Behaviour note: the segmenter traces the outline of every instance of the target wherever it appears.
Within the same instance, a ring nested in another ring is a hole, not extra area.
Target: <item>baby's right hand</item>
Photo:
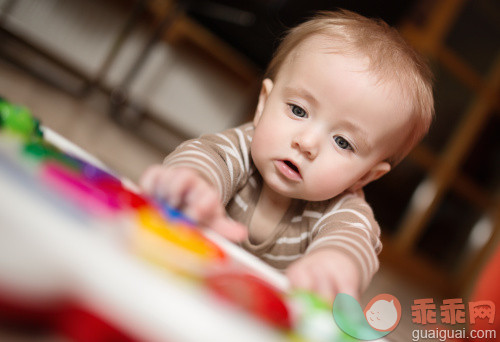
[[[140,180],[140,185],[144,192],[153,197],[163,199],[170,205],[180,210],[194,221],[202,225],[208,226],[227,238],[234,241],[242,241],[247,235],[247,231],[245,227],[239,223],[230,219],[226,215],[225,209],[221,202],[219,194],[213,186],[195,170],[183,167],[177,167],[173,168],[160,165],[155,165],[148,168],[142,176]]]

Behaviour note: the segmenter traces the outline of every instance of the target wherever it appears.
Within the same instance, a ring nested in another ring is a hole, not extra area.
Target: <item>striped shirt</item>
[[[294,198],[278,225],[272,228],[266,238],[257,244],[252,243],[252,232],[249,230],[249,237],[241,243],[244,248],[279,270],[284,270],[289,264],[312,251],[322,248],[330,248],[344,252],[357,264],[361,275],[361,289],[365,289],[379,266],[377,254],[381,251],[380,230],[370,207],[366,202],[362,191],[356,192],[345,192],[330,200],[313,202]],[[251,160],[250,145],[254,130],[251,123],[216,134],[208,134],[196,139],[186,141],[165,159],[165,165],[189,167],[197,170],[217,189],[230,217],[244,224],[248,227],[258,200],[263,180]]]

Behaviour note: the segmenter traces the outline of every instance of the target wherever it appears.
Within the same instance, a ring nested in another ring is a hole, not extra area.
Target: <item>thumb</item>
[[[246,227],[240,223],[233,220],[225,216],[219,216],[213,220],[208,226],[209,227],[226,238],[232,241],[237,242],[244,240],[247,236],[248,232]]]

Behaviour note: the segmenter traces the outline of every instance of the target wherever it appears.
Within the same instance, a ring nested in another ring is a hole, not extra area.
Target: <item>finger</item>
[[[338,286],[335,277],[330,274],[325,274],[324,270],[319,270],[321,269],[316,268],[314,272],[315,286],[315,292],[321,297],[329,304],[333,304],[333,300],[338,292]]]
[[[312,283],[310,275],[307,269],[309,268],[304,264],[301,259],[299,262],[293,264],[287,269],[286,274],[289,280],[292,287],[296,289],[304,290],[308,291],[312,289]]]
[[[168,168],[169,169],[164,169],[158,177],[156,184],[157,185],[155,190],[154,195],[157,199],[161,199],[165,200],[168,204],[174,207],[178,207],[179,203],[173,203],[180,201],[181,196],[180,192],[185,191],[184,186],[186,188],[187,184],[186,174],[190,175],[190,173],[184,169]]]
[[[139,184],[142,190],[147,194],[152,195],[154,192],[155,187],[162,170],[162,166],[160,165],[155,165],[148,167],[144,173],[142,175],[139,181]]]
[[[146,172],[142,176],[140,180],[140,185],[144,192],[150,196],[163,198],[167,190],[169,184],[169,180],[172,176],[172,170],[161,165],[154,165],[146,170]]]
[[[343,284],[341,281],[338,285],[337,283],[338,288],[337,292],[335,294],[341,293],[348,294],[359,302],[360,296],[359,290],[355,287],[354,287],[349,284]]]
[[[232,241],[238,242],[243,240],[247,238],[248,233],[247,228],[243,225],[229,218],[223,216],[219,216],[208,225],[208,227],[214,230],[223,236]]]
[[[169,177],[168,181],[167,192],[168,203],[173,207],[180,208],[186,202],[186,198],[189,194],[194,189],[198,186],[200,186],[196,175],[190,172],[183,172],[177,169],[177,172],[173,172]]]
[[[218,194],[207,184],[200,180],[191,188],[189,190],[184,203],[183,210],[187,216],[203,225],[208,225],[218,216],[222,216],[224,212],[224,208],[220,202]]]

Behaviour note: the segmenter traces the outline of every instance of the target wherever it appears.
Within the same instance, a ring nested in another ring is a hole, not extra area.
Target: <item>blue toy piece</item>
[[[164,200],[160,200],[155,202],[157,203],[157,204],[168,221],[176,222],[180,222],[184,223],[188,226],[193,226],[196,224],[195,223],[183,214],[183,213],[167,204]]]

